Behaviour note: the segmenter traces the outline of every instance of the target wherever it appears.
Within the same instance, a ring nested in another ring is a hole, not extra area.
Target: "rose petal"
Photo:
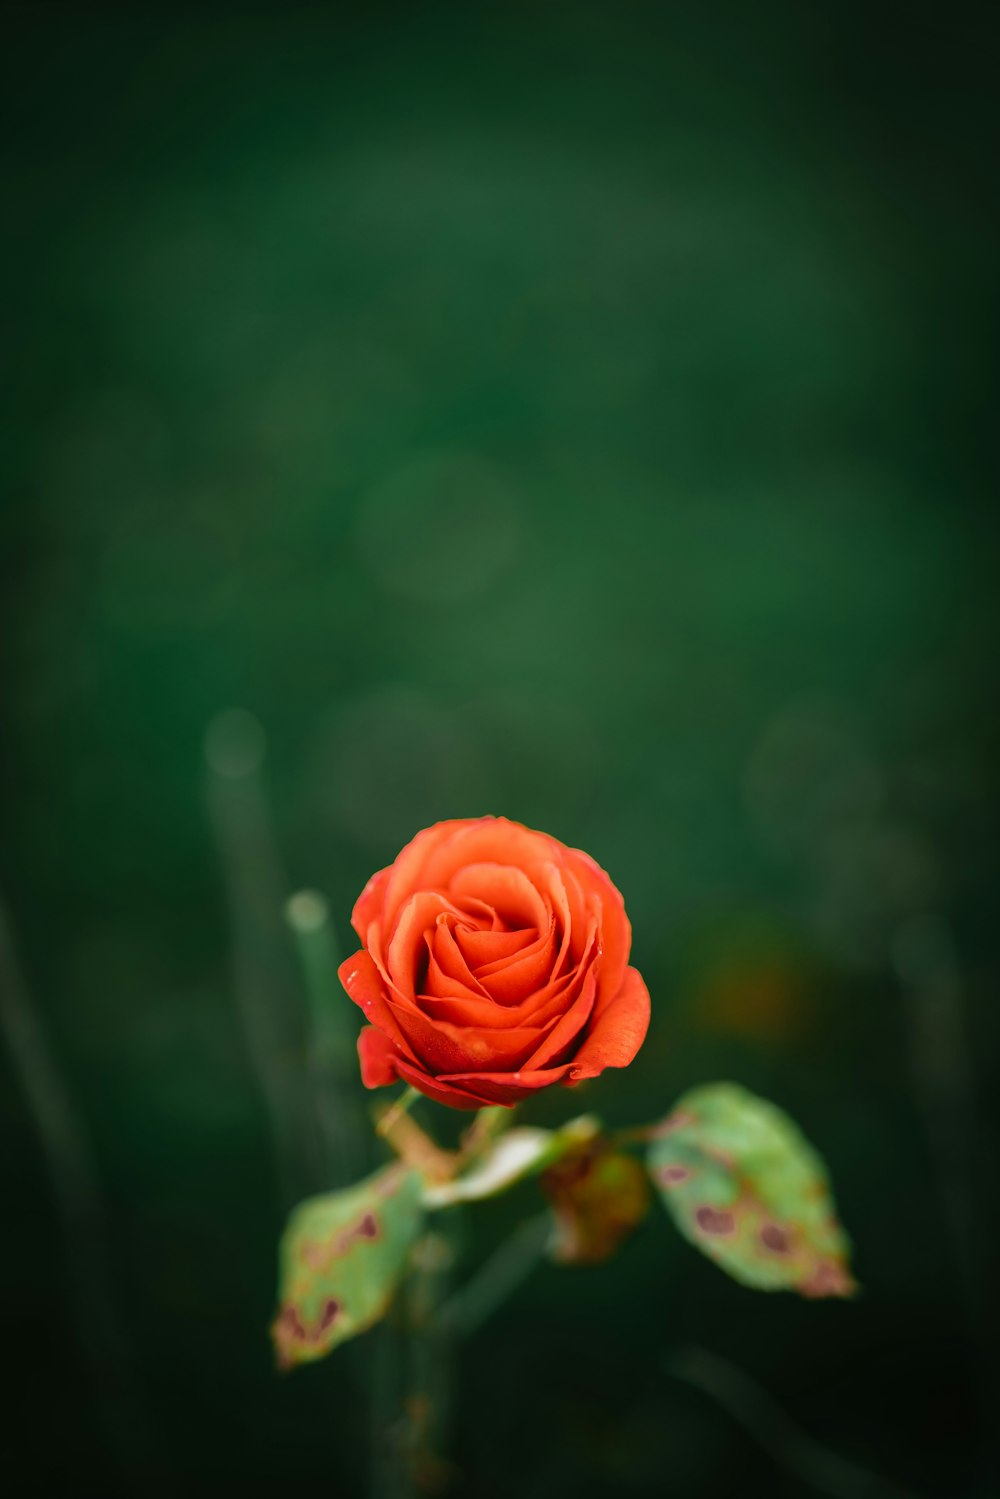
[[[455,926],[454,937],[470,969],[476,971],[481,967],[506,959],[524,950],[537,940],[538,934],[535,929],[525,928],[511,932],[482,930],[460,923]]]
[[[359,1035],[357,1044],[361,1070],[362,1081],[365,1087],[372,1089],[393,1083],[398,1077],[397,1063],[399,1054],[389,1037],[374,1026],[366,1026]]]
[[[476,977],[482,980],[501,970],[511,962],[525,959],[546,947],[556,930],[555,917],[553,913],[549,918],[548,927],[540,931],[528,927],[519,932],[483,934],[489,936],[520,937],[525,940],[520,950],[495,958],[489,962],[485,962],[476,969]]]
[[[532,881],[553,910],[558,924],[560,943],[558,956],[553,961],[553,974],[560,974],[570,961],[570,953],[573,947],[573,914],[565,885],[557,865],[550,862],[540,862],[530,867],[527,871]],[[582,934],[578,933],[577,957],[579,955],[579,939]]]
[[[579,996],[559,1019],[527,1062],[528,1068],[537,1069],[554,1065],[567,1059],[562,1054],[573,1045],[589,1019],[594,1007],[597,985],[596,975],[588,969]]]
[[[565,862],[556,871],[568,904],[570,929],[570,951],[574,961],[579,961],[582,951],[584,936],[595,917],[593,906],[573,871],[572,862]]]
[[[473,923],[478,923],[484,931],[503,934],[507,932],[507,928],[493,906],[488,902],[473,896],[461,896],[451,892],[456,904]]]
[[[439,823],[418,833],[401,851],[386,873],[388,877],[382,893],[381,918],[384,926],[391,930],[398,907],[414,892],[431,886],[442,887],[442,881],[425,879],[423,872],[434,850],[440,845],[449,843],[466,825],[465,820],[453,820]]]
[[[399,1060],[396,1065],[400,1079],[404,1080],[432,1099],[451,1107],[477,1110],[488,1104],[499,1102],[495,1098],[475,1090],[474,1085],[460,1088],[431,1076],[403,1060]]]
[[[389,1037],[409,1056],[414,1055],[397,1022],[388,998],[385,984],[371,956],[363,949],[342,962],[338,971],[339,978],[348,995],[362,1010],[369,1022],[386,1031]]]
[[[637,969],[629,967],[626,971],[625,980],[619,994],[592,1018],[590,1028],[571,1066],[571,1076],[574,1081],[596,1077],[607,1067],[625,1067],[634,1059],[645,1038],[650,1018],[650,998],[645,984]]]
[[[403,994],[412,995],[417,984],[424,976],[418,973],[418,963],[425,955],[423,940],[425,932],[433,929],[438,917],[443,914],[458,915],[457,910],[444,895],[436,891],[416,893],[401,907],[393,934],[389,943],[386,964],[389,975]]]
[[[473,996],[440,996],[424,993],[416,997],[415,1004],[432,1019],[438,1018],[461,1024],[500,1028],[525,1023],[541,1025],[567,1011],[578,997],[587,974],[591,967],[591,954],[596,944],[596,931],[592,922],[588,945],[583,961],[568,973],[552,980],[536,993],[529,995],[518,1004],[501,1005],[491,999]]]
[[[504,818],[487,817],[467,822],[457,831],[452,830],[448,837],[440,840],[428,854],[423,870],[425,882],[446,889],[458,873],[468,866],[479,864],[492,864],[523,869],[533,863],[558,860],[563,856],[561,846],[549,836]]]
[[[487,900],[510,929],[522,929],[528,927],[544,930],[548,927],[550,911],[549,906],[523,869],[483,863],[466,866],[457,871],[447,886],[449,893],[457,900],[465,896]]]
[[[351,919],[351,923],[361,942],[367,947],[367,934],[371,923],[380,918],[386,888],[391,872],[391,867],[378,872],[369,880],[354,906]]]
[[[399,1027],[408,1042],[410,1054],[433,1075],[501,1068],[515,1069],[520,1066],[539,1045],[544,1033],[538,1025],[491,1030],[429,1019],[421,1010],[405,1008],[389,1001]]]
[[[487,998],[487,992],[470,969],[467,960],[456,939],[452,925],[446,922],[438,922],[428,936],[428,943],[436,969],[442,977],[464,986],[467,992]],[[431,983],[429,970],[428,992],[438,992],[437,988]]]
[[[588,854],[576,849],[570,851],[572,856],[571,866],[587,897],[591,911],[599,916],[601,931],[601,950],[599,974],[599,992],[601,999],[610,998],[618,993],[624,980],[631,944],[631,926],[625,912],[623,898],[607,874]]]
[[[436,999],[462,1000],[478,995],[484,1002],[491,1003],[485,993],[478,986],[473,991],[468,982],[464,983],[443,972],[428,942],[428,964],[424,992],[416,996],[415,1002],[419,1008],[424,1009],[423,1000],[426,996]]]
[[[380,920],[376,919],[370,923],[365,944],[366,949],[374,961],[380,973],[387,988],[392,988],[392,981],[388,971],[382,937],[382,929]]]
[[[510,1073],[455,1074],[450,1076],[436,1078],[435,1083],[439,1086],[446,1083],[475,1089],[476,1093],[490,1102],[504,1104],[513,1104],[543,1088],[566,1081],[569,1073],[569,1065],[565,1064],[554,1068],[533,1070],[523,1069]]]
[[[537,993],[545,984],[553,972],[555,952],[555,924],[551,923],[546,940],[533,951],[507,959],[501,964],[490,965],[490,972],[481,971],[479,978],[482,986],[493,999],[504,1005],[517,1003]]]
[[[529,1023],[542,1027],[569,1007],[579,990],[580,975],[574,973],[563,978],[558,985],[546,990],[543,998],[534,995],[517,1005],[502,1005],[489,998],[480,999],[469,994],[440,996],[426,993],[416,996],[416,1004],[430,1019],[489,1029],[505,1029]]]

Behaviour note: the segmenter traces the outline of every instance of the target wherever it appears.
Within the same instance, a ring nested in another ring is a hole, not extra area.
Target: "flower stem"
[[[402,1117],[408,1113],[413,1104],[420,1095],[416,1088],[409,1086],[379,1118],[375,1126],[376,1134],[383,1138],[389,1138],[393,1129]]]
[[[501,1106],[488,1106],[480,1109],[475,1115],[472,1124],[461,1135],[461,1153],[464,1164],[486,1150],[493,1142],[513,1121],[516,1110]]]

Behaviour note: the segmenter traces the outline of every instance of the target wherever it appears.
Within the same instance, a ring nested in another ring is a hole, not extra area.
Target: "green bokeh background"
[[[32,1007],[97,1160],[116,1333],[95,1362],[74,1321],[77,1245],[60,1218],[19,1066],[0,1052],[5,1184],[0,1278],[9,1380],[5,1456],[23,1493],[364,1494],[368,1459],[356,1364],[346,1356],[278,1380],[266,1338],[287,1184],[276,1185],[271,1123],[240,1018],[224,857],[212,830],[203,746],[207,724],[233,704],[256,714],[268,738],[263,772],[277,862],[253,887],[322,889],[345,945],[354,896],[416,830],[442,817],[502,812],[592,851],[624,892],[655,1011],[649,1042],[630,1071],[532,1107],[543,1122],[587,1106],[622,1124],[656,1117],[689,1085],[731,1076],[787,1107],[829,1160],[866,1293],[853,1305],[807,1304],[736,1288],[653,1218],[609,1268],[539,1271],[464,1351],[456,1421],[460,1492],[476,1495],[806,1495],[817,1491],[664,1362],[691,1343],[723,1355],[771,1392],[800,1426],[840,1454],[925,1495],[990,1494],[997,1330],[990,1253],[997,1229],[984,1105],[996,1081],[996,276],[993,29],[987,9],[958,5],[932,19],[835,7],[542,5],[497,8],[25,7],[8,26],[3,60],[6,439],[2,459],[2,886]],[[300,998],[272,935],[292,1091],[302,1073]],[[472,1259],[531,1207],[530,1194],[482,1210]],[[321,1187],[304,1144],[297,1181]]]

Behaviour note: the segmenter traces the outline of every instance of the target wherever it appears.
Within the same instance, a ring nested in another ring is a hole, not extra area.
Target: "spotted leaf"
[[[393,1164],[349,1189],[312,1198],[300,1204],[291,1216],[280,1246],[279,1307],[271,1332],[279,1367],[286,1368],[321,1358],[340,1343],[372,1326],[386,1311],[421,1226],[421,1177],[401,1164]]]
[[[848,1267],[849,1241],[837,1219],[823,1162],[792,1121],[773,1105],[732,1084],[714,1084],[687,1093],[655,1133],[647,1155],[650,1174],[672,1218],[684,1236],[741,1283],[763,1290],[789,1289],[811,1297],[850,1295],[856,1287]]]

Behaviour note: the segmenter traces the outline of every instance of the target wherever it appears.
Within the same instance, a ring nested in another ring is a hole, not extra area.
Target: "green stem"
[[[398,1120],[406,1114],[420,1095],[419,1090],[410,1085],[380,1117],[375,1127],[377,1134],[383,1138],[387,1137]]]

